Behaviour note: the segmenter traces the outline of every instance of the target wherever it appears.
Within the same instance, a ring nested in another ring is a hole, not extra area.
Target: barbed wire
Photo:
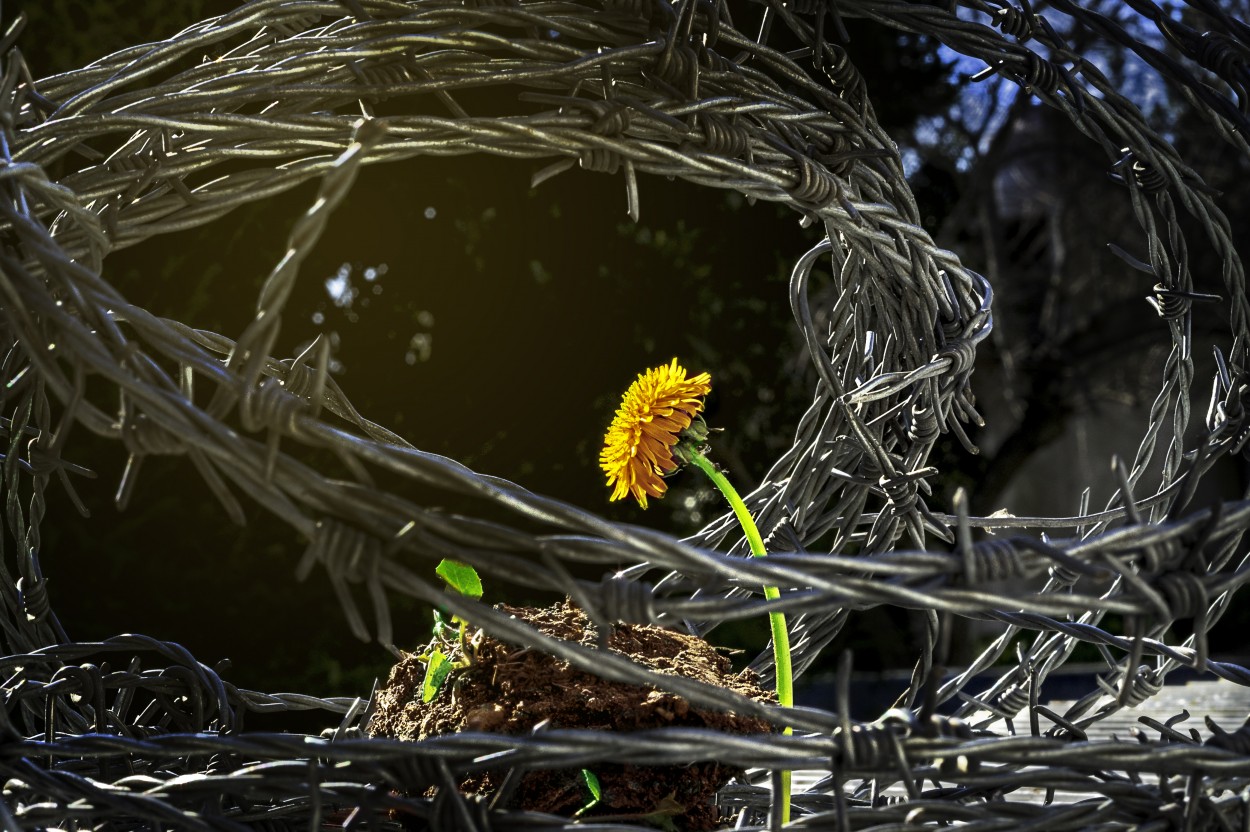
[[[1247,495],[1200,510],[1192,504],[1198,481],[1218,458],[1244,452],[1249,307],[1232,231],[1214,195],[1128,99],[1068,44],[1076,28],[1139,54],[1228,143],[1244,154],[1246,26],[1197,1],[1207,34],[1143,1],[1132,6],[1176,51],[1153,47],[1090,7],[1053,2],[1047,12],[980,0],[945,7],[871,0],[758,4],[760,37],[745,35],[726,1],[511,2],[256,0],[155,43],[134,46],[73,71],[35,82],[16,48],[8,48],[0,85],[0,296],[5,524],[16,549],[0,558],[6,676],[0,758],[7,782],[0,822],[6,829],[108,823],[208,829],[285,828],[333,823],[477,829],[566,829],[570,820],[507,810],[505,801],[460,796],[459,779],[478,768],[570,768],[601,760],[658,764],[714,759],[761,770],[816,769],[829,777],[794,802],[806,826],[1031,822],[1062,830],[1170,816],[1178,824],[1243,823],[1250,751],[1244,727],[1198,742],[1166,726],[1156,741],[1086,741],[1087,726],[1151,697],[1181,665],[1247,686],[1250,670],[1210,658],[1206,637],[1246,578]],[[794,266],[789,300],[818,384],[793,441],[747,501],[769,541],[770,558],[750,559],[728,515],[687,540],[617,523],[420,449],[358,413],[331,377],[325,338],[290,359],[273,355],[285,305],[306,256],[363,165],[471,153],[553,161],[533,176],[537,184],[574,166],[624,177],[630,214],[642,210],[638,174],[660,174],[787,205],[824,236]],[[1141,229],[1143,260],[1122,249],[1129,264],[1155,275],[1155,311],[1167,324],[1169,352],[1140,446],[1105,511],[1068,518],[971,518],[962,494],[947,513],[930,508],[931,452],[946,435],[972,448],[964,425],[980,423],[969,383],[977,347],[993,326],[991,285],[925,232],[896,147],[873,115],[871,88],[824,26],[859,16],[935,38],[1059,110],[1108,154]],[[389,599],[395,593],[445,607],[502,640],[539,649],[604,678],[663,689],[701,706],[755,716],[809,736],[739,736],[675,728],[635,735],[555,730],[519,737],[465,733],[410,743],[363,737],[367,700],[241,691],[179,646],[139,636],[75,643],[57,621],[38,562],[46,492],[53,477],[83,512],[72,479],[92,473],[70,462],[75,428],[121,443],[129,457],[115,499],[124,508],[147,456],[185,455],[231,518],[244,522],[242,495],[274,514],[308,544],[299,575],[324,568],[356,636],[392,645]],[[835,709],[777,708],[701,682],[647,670],[618,654],[553,638],[487,605],[445,594],[426,578],[440,557],[459,558],[502,582],[567,591],[596,623],[708,624],[789,611],[797,670],[809,668],[854,611],[884,605],[922,611],[926,625],[912,682],[896,710],[869,724],[850,721],[845,664]],[[236,338],[160,318],[131,303],[99,274],[109,252],[213,219],[316,178],[320,189],[259,294],[254,319]],[[1228,327],[1199,444],[1186,448],[1194,372],[1190,306],[1195,299],[1186,226],[1219,256]],[[1080,642],[1099,646],[1106,665],[1093,690],[1061,715],[1037,704],[1038,689]],[[945,678],[950,615],[1003,623],[1002,635],[963,672]],[[374,484],[381,472],[475,501],[483,517],[443,514]],[[324,737],[246,731],[246,712],[324,710],[331,727]],[[746,829],[767,823],[771,791],[746,777],[719,798]],[[469,113],[458,94],[502,88],[524,106],[519,114]],[[1024,786],[1098,797],[1070,805],[1005,799]],[[570,576],[571,564],[634,565],[595,583]],[[768,44],[771,21],[780,21],[806,48],[784,54]],[[1043,579],[1041,589],[1006,600],[987,583]],[[328,450],[353,477],[343,482],[305,461]],[[982,692],[967,689],[1017,643],[1018,654]],[[995,734],[992,725],[1029,711],[1029,736]],[[833,305],[814,305],[813,279],[832,282]],[[1192,620],[1192,635],[1178,644],[1166,634],[1176,620]],[[1154,481],[1146,478],[1163,435],[1171,435]],[[959,697],[958,718],[933,715],[938,705]],[[973,541],[973,528],[1023,532]],[[362,588],[372,608],[371,623],[355,600]]]

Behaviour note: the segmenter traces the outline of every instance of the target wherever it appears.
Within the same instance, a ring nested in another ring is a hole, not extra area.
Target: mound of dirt
[[[483,636],[471,666],[452,675],[429,704],[421,702],[425,665],[414,655],[394,666],[385,687],[378,692],[376,708],[367,730],[371,735],[413,740],[462,731],[525,734],[546,719],[550,728],[589,729],[627,732],[668,726],[703,727],[740,734],[773,732],[773,728],[762,720],[692,707],[683,697],[650,688],[607,681],[581,671],[539,651],[514,647]],[[624,816],[688,830],[714,830],[721,820],[712,798],[718,789],[742,769],[706,761],[682,766],[646,766],[604,763],[587,764],[601,785],[602,799],[584,817]],[[731,673],[730,662],[703,639],[650,626],[622,624],[613,629],[608,647],[657,672],[688,677],[727,688],[758,700],[773,701],[773,695],[759,688],[753,672]],[[510,807],[570,816],[588,802],[588,790],[580,769],[528,771],[511,797]],[[545,608],[496,607],[552,637],[594,645],[595,629],[586,615],[567,601]],[[477,773],[460,784],[466,794],[490,794],[499,786],[506,771]],[[447,642],[435,640],[423,653],[438,647],[447,651]]]

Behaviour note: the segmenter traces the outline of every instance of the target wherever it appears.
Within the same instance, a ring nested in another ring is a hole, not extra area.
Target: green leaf
[[[447,657],[439,650],[435,649],[430,655],[426,665],[426,673],[423,681],[422,702],[429,703],[434,699],[446,678],[453,668]]]
[[[449,559],[443,559],[436,569],[437,574],[441,576],[453,590],[468,597],[476,599],[481,598],[483,591],[480,578],[474,567]]]
[[[582,769],[581,773],[589,791],[595,802],[598,802],[602,796],[601,787],[597,776],[591,771],[587,769]]]
[[[602,796],[601,786],[597,777],[593,772],[587,769],[582,769],[581,773],[591,798],[585,805],[575,812],[573,816],[577,817],[589,810],[598,804]]]

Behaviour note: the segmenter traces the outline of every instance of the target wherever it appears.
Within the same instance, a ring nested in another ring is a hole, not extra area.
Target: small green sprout
[[[587,769],[582,769],[581,773],[590,796],[589,801],[574,813],[572,817],[578,817],[591,809],[600,802],[602,795],[601,787],[597,776],[591,771]]]
[[[459,656],[454,660],[437,648],[430,653],[420,657],[427,664],[422,690],[422,702],[427,703],[432,701],[452,671],[468,667],[472,664],[483,635],[480,631],[470,639],[466,639],[467,622],[458,616],[448,616],[436,608],[433,614],[434,620],[433,633],[436,639],[458,648]],[[479,599],[483,593],[480,577],[473,567],[450,559],[443,559],[436,569],[436,573],[445,580],[452,591],[470,598]]]
[[[454,666],[440,650],[435,649],[426,661],[426,671],[423,682],[422,693],[422,702],[427,704],[434,699],[443,683],[452,670]]]

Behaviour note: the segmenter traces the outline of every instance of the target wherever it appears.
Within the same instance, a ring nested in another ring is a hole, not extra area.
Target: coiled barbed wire
[[[395,829],[405,815],[435,828],[565,828],[570,822],[458,795],[459,777],[482,767],[578,767],[589,759],[666,765],[711,758],[760,769],[813,769],[831,777],[795,802],[812,824],[1031,822],[1058,830],[1131,823],[1175,805],[1183,823],[1243,824],[1250,773],[1241,730],[1217,729],[1207,743],[1084,741],[1088,726],[1159,692],[1169,670],[1184,666],[1250,686],[1250,670],[1209,657],[1205,638],[1250,572],[1244,544],[1250,501],[1233,499],[1204,511],[1189,507],[1197,481],[1215,459],[1242,451],[1249,319],[1240,260],[1215,196],[1096,70],[1070,49],[1059,21],[1004,2],[963,1],[961,8],[851,0],[759,6],[809,45],[811,65],[741,31],[725,2],[471,3],[443,0],[259,0],[170,36],[37,83],[11,48],[0,85],[0,314],[6,531],[20,545],[0,584],[6,679],[0,725],[5,827],[149,823],[210,830],[364,822]],[[362,165],[473,151],[555,161],[537,179],[574,166],[625,177],[631,214],[640,211],[637,173],[662,174],[789,205],[827,235],[796,261],[789,299],[819,384],[789,448],[747,502],[781,552],[750,560],[722,517],[689,540],[617,524],[419,449],[357,413],[329,375],[326,342],[285,360],[271,354],[285,298],[306,255]],[[929,506],[930,451],[980,418],[967,391],[977,346],[993,326],[991,285],[926,234],[893,143],[874,119],[870,86],[823,28],[857,16],[933,36],[1057,108],[1107,151],[1140,224],[1172,350],[1137,458],[1119,470],[1120,492],[1105,511],[1068,518],[971,518],[961,497],[947,514]],[[184,455],[232,518],[243,518],[242,499],[262,504],[309,544],[300,572],[324,568],[357,635],[390,643],[389,594],[442,604],[502,639],[534,646],[603,677],[670,690],[699,706],[751,714],[810,735],[746,737],[673,729],[635,736],[552,730],[521,737],[464,734],[409,744],[359,737],[368,709],[358,700],[239,691],[180,647],[139,636],[73,643],[56,620],[39,567],[39,525],[52,476],[73,496],[72,426],[121,442],[129,457],[116,499],[124,507],[145,455]],[[648,672],[619,655],[546,637],[489,607],[442,593],[425,579],[433,551],[533,586],[567,586],[595,621],[716,622],[790,611],[798,670],[809,667],[853,611],[885,605],[925,611],[927,625],[905,712],[853,725],[846,709],[780,709],[690,680]],[[131,304],[99,275],[108,252],[196,224],[317,177],[322,187],[259,296],[254,320],[236,339],[158,318]],[[1245,153],[1245,26],[1196,1],[1214,29],[1203,34],[1134,3],[1192,64],[1227,81],[1238,102],[1092,10],[1056,1],[1058,15],[1138,54],[1186,96],[1219,137]],[[1220,258],[1232,339],[1218,358],[1205,444],[1185,450],[1193,369],[1188,327],[1194,293],[1176,206],[1189,213]],[[1082,641],[1103,648],[1107,666],[1097,688],[1061,715],[1037,705],[1037,690]],[[442,514],[372,485],[376,470],[510,511],[517,526]],[[1002,622],[1004,634],[965,671],[945,679],[940,645],[947,615]],[[342,718],[328,738],[244,731],[245,713],[307,709]],[[519,117],[468,113],[455,98],[459,89],[506,86],[534,108]],[[745,825],[765,823],[769,793],[747,781],[721,794]],[[1024,786],[1102,796],[1096,809],[1002,799]],[[1174,435],[1155,494],[1136,496],[1165,421]],[[571,581],[562,561],[637,566],[599,582]],[[1024,633],[1034,638],[984,692],[967,690]],[[819,262],[838,289],[832,307],[813,309],[809,283]],[[301,460],[311,451],[330,450],[355,480],[334,480]],[[87,375],[102,377],[123,401],[118,417],[85,392]],[[1010,578],[1046,581],[1007,603],[983,583]],[[998,736],[989,726],[1029,711],[1029,736]],[[1176,619],[1192,620],[1194,635],[1177,645],[1165,633]],[[404,114],[370,117],[380,100],[405,101]],[[370,627],[351,593],[362,584],[375,613]],[[1121,634],[1099,626],[1108,612],[1134,623]],[[959,723],[931,713],[957,697]],[[973,528],[1022,534],[973,541]],[[1040,529],[1074,529],[1072,537],[1037,538]],[[651,570],[669,574],[654,585],[632,579]],[[757,594],[763,584],[783,591],[772,603]],[[954,551],[925,549],[937,537]]]

